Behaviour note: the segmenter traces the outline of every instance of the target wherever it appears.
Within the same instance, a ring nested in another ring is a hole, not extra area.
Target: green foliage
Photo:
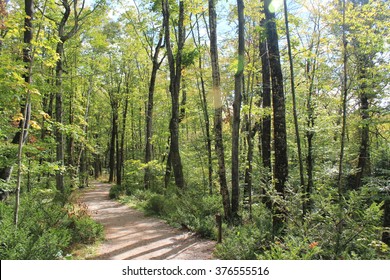
[[[191,49],[188,47],[187,47],[182,50],[182,64],[184,68],[187,67],[188,67],[194,64],[196,59],[199,57],[199,50],[196,48]]]
[[[144,208],[147,214],[151,215],[162,216],[167,214],[167,205],[166,207],[167,202],[168,202],[164,196],[159,194],[155,194],[147,201],[145,206]]]
[[[125,186],[126,192],[130,193],[135,190],[143,188],[144,186],[143,184],[145,168],[148,168],[150,173],[151,189],[157,192],[160,188],[160,185],[164,175],[165,165],[157,160],[153,160],[146,164],[139,160],[129,160],[125,162],[125,176],[123,184]]]
[[[55,192],[49,191],[35,190],[31,193],[28,193],[22,196],[18,228],[16,229],[13,223],[13,205],[6,203],[0,203],[0,259],[13,259],[38,260],[61,259],[68,252],[71,245],[77,243],[82,243],[89,244],[101,238],[103,234],[103,228],[89,217],[85,209],[77,210],[72,206],[68,204],[63,206],[54,200]]]
[[[222,212],[222,205],[220,196],[215,196],[205,195],[204,193],[191,190],[189,190],[181,196],[177,196],[174,205],[177,206],[173,208],[174,212],[169,213],[169,217],[168,220],[173,223],[186,227],[200,234],[201,236],[215,239],[217,234],[216,229],[215,215]]]
[[[234,260],[248,260],[256,258],[256,253],[259,249],[262,242],[264,242],[264,236],[259,228],[252,226],[250,223],[249,225],[232,228],[224,231],[223,236],[223,242],[220,244],[218,244],[215,253],[216,257],[221,259]]]
[[[257,258],[262,259],[380,259],[389,257],[387,245],[380,241],[382,229],[381,227],[382,215],[381,204],[375,201],[378,197],[374,188],[363,187],[360,191],[350,191],[347,196],[343,198],[342,204],[339,204],[335,198],[337,195],[335,188],[324,188],[317,189],[317,191],[313,196],[315,204],[312,212],[306,216],[303,224],[300,220],[299,215],[302,215],[300,211],[289,211],[288,220],[284,235],[275,241],[271,240],[262,246]],[[292,202],[288,202],[287,207],[289,209],[293,208]]]
[[[112,199],[117,199],[122,195],[124,194],[124,189],[123,187],[118,185],[115,185],[111,187],[109,191],[109,198]]]
[[[73,231],[73,241],[77,243],[87,244],[91,244],[98,240],[99,239],[101,239],[103,235],[104,229],[102,225],[95,222],[91,217],[87,216],[83,216],[76,219],[73,218],[73,222],[72,220],[74,226]]]
[[[269,243],[271,239],[272,225],[272,219],[269,211],[262,203],[257,203],[252,206],[252,220],[248,219],[247,212],[243,211],[243,220],[247,222],[243,225],[231,228],[225,227],[223,230],[223,234],[222,243],[217,245],[215,252],[216,256],[221,259],[239,259],[243,260],[252,259],[256,259],[256,255],[261,251],[262,246]]]
[[[307,240],[297,237],[287,235],[283,241],[276,241],[273,243],[271,243],[269,248],[264,248],[264,252],[261,254],[257,254],[257,258],[261,259],[288,260],[308,260],[319,259],[321,255],[321,248],[318,244],[318,242],[308,242]]]

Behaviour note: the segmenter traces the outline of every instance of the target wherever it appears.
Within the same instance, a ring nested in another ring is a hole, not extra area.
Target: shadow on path
[[[110,185],[102,183],[94,183],[92,187],[86,190],[79,199],[88,206],[88,210],[93,218],[104,226],[106,239],[100,248],[98,255],[93,259],[108,260],[141,259],[145,260],[148,259],[158,260],[175,259],[191,260],[202,259],[200,260],[212,259],[212,252],[215,246],[215,242],[201,239],[197,237],[192,233],[172,228],[161,220],[151,217],[147,217],[141,212],[109,199],[109,193]]]

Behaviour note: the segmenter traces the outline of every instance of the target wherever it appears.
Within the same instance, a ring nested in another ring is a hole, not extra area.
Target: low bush
[[[166,205],[165,205],[167,201],[166,200],[164,196],[159,194],[156,194],[149,198],[144,207],[145,212],[150,215],[163,216],[167,214],[166,208],[167,209]]]
[[[23,194],[21,198],[18,228],[16,230],[13,220],[13,203],[10,201],[0,203],[0,259],[37,260],[42,260],[61,259],[68,253],[71,246],[76,243],[91,243],[103,236],[103,228],[89,217],[86,211],[85,207],[75,206],[68,204],[64,206],[55,200],[55,192],[48,190],[39,190],[37,189],[32,192]]]
[[[220,196],[215,196],[203,195],[203,193],[197,193],[197,192],[189,190],[181,196],[176,198],[176,202],[171,203],[177,206],[169,213],[168,221],[188,228],[193,231],[199,233],[203,237],[216,239],[216,228],[215,215],[222,212]]]
[[[123,187],[118,185],[115,185],[111,187],[109,191],[109,195],[110,199],[117,199],[122,195],[126,192],[125,191]]]
[[[260,249],[261,245],[264,241],[264,236],[258,228],[250,224],[225,230],[224,233],[223,242],[217,245],[215,252],[216,257],[221,259],[232,260],[247,260],[256,259],[256,253],[258,253]]]
[[[76,219],[74,219],[73,237],[73,241],[77,243],[88,244],[92,244],[103,236],[104,229],[102,225],[95,222],[91,217],[87,216],[83,216]]]

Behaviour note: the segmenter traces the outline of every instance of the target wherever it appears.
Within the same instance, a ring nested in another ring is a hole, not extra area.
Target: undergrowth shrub
[[[21,196],[20,210],[18,227],[16,230],[13,221],[13,201],[9,200],[5,202],[0,203],[0,259],[47,260],[63,258],[68,252],[72,244],[79,243],[90,243],[102,237],[103,232],[102,226],[93,221],[88,215],[85,209],[76,209],[68,203],[64,206],[55,200],[56,192],[51,190],[34,189],[31,193],[26,193]]]
[[[257,258],[257,254],[261,252],[262,246],[269,243],[271,239],[272,225],[272,219],[269,211],[261,202],[256,204],[252,205],[252,220],[250,221],[246,215],[243,215],[243,219],[248,222],[245,224],[231,228],[227,227],[223,228],[223,234],[222,243],[217,245],[214,254],[221,259],[229,259],[248,260]]]
[[[302,238],[288,235],[282,240],[277,240],[268,245],[267,244],[268,248],[263,246],[261,249],[261,253],[256,254],[258,259],[291,260],[307,260],[320,259],[322,250],[318,242],[310,242]]]
[[[350,191],[346,193],[341,202],[336,200],[337,192],[335,188],[327,187],[317,188],[312,195],[314,203],[312,211],[306,215],[302,222],[302,212],[289,210],[284,234],[273,241],[271,239],[262,245],[256,255],[258,259],[388,259],[390,255],[388,246],[380,240],[382,231],[382,216],[381,203],[377,203],[377,189],[365,186],[358,190]],[[287,206],[292,208],[293,203],[289,202]]]
[[[256,252],[258,252],[264,237],[261,232],[258,228],[251,225],[242,226],[229,229],[224,232],[223,238],[223,242],[217,245],[215,252],[216,257],[227,260],[245,260],[256,259]]]
[[[149,198],[146,203],[144,207],[146,214],[150,215],[163,216],[167,214],[167,209],[166,205],[167,201],[163,195],[157,194],[155,194]]]
[[[122,186],[118,185],[115,185],[111,187],[109,191],[109,198],[112,199],[117,199],[124,194],[125,194],[125,190]]]
[[[201,236],[215,239],[217,234],[216,229],[215,215],[222,212],[222,205],[220,196],[214,195],[205,195],[203,192],[199,192],[188,190],[180,196],[176,196],[176,201],[172,202],[176,207],[172,209],[168,216],[168,221],[177,225],[184,226],[200,234]]]
[[[102,225],[96,222],[92,219],[88,213],[87,206],[83,203],[78,203],[76,204],[72,204],[68,206],[67,214],[69,219],[67,227],[72,230],[72,239],[73,243],[87,244],[91,244],[98,240],[102,238],[104,234],[104,229]]]
[[[83,216],[85,217],[80,217],[74,220],[73,236],[73,241],[77,243],[87,244],[91,244],[102,237],[103,235],[103,227],[102,225],[95,222],[92,218],[88,216]]]

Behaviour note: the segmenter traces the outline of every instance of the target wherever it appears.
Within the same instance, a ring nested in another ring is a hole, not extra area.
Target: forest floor
[[[89,188],[84,191],[80,197],[80,201],[86,204],[91,215],[95,220],[104,226],[105,234],[105,239],[99,247],[96,255],[90,259],[111,260],[142,259],[143,260],[167,260],[171,259],[192,260],[205,260],[213,258],[212,252],[215,246],[215,242],[202,239],[197,236],[193,233],[171,227],[163,221],[153,217],[148,217],[139,211],[109,199],[109,195],[110,184],[96,182]]]

